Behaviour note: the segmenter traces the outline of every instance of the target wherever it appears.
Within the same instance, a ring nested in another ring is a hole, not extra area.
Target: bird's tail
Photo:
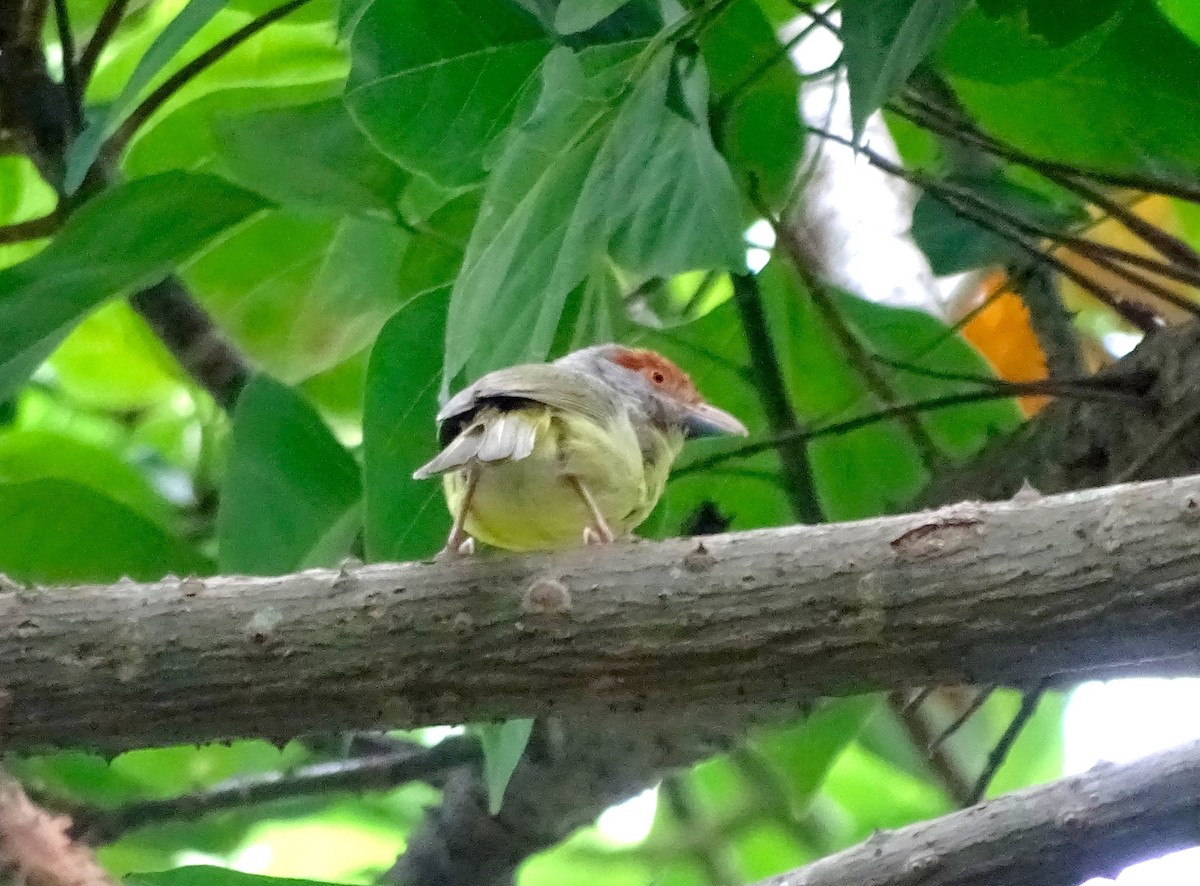
[[[438,455],[414,472],[413,479],[426,479],[467,465],[474,460],[480,462],[515,461],[528,457],[534,448],[540,423],[519,412],[491,413],[471,424],[450,442]]]

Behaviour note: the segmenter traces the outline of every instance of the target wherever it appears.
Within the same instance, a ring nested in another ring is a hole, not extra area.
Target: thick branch
[[[693,706],[752,698],[761,702],[945,683],[1031,685],[1052,674],[1064,680],[1145,670],[1147,662],[1175,657],[1194,670],[1200,610],[1200,476],[992,504],[827,526],[780,529],[568,553],[448,563],[380,564],[346,572],[315,570],[280,578],[185,579],[0,594],[0,673],[14,700],[7,736],[14,747],[51,744],[120,748],[248,735],[282,738],[320,731],[472,721],[499,716]]]
[[[934,820],[875,835],[863,843],[785,875],[761,882],[759,886],[956,886],[1064,886],[1097,877],[1112,877],[1131,864],[1200,843],[1200,744],[1193,744],[1122,766],[1099,766],[1084,774],[1007,795],[984,804]]]

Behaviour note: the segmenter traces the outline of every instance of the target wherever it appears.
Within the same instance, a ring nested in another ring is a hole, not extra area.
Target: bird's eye
[[[654,371],[651,376],[654,383],[659,384],[663,383],[665,380],[665,375],[660,371]]]

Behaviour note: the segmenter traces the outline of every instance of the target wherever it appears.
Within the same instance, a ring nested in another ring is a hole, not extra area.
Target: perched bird
[[[705,402],[688,376],[668,359],[650,350],[603,344],[576,351],[552,363],[520,365],[492,372],[455,395],[438,413],[440,453],[414,473],[416,480],[441,475],[454,524],[442,555],[470,554],[474,538],[500,548],[517,551],[558,549],[582,544],[607,544],[631,531],[647,517],[663,493],[669,470],[686,437],[748,433],[737,418]]]

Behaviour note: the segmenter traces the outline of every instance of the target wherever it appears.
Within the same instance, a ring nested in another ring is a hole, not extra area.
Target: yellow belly
[[[478,464],[478,482],[465,521],[465,530],[479,541],[513,551],[550,550],[582,545],[585,528],[593,523],[589,509],[567,477],[575,476],[587,487],[609,527],[618,537],[631,531],[647,517],[662,493],[671,464],[683,441],[663,435],[662,457],[644,463],[641,446],[627,418],[603,428],[588,420],[554,414],[536,416],[540,427],[532,454],[521,460]],[[466,469],[445,474],[444,480],[447,502],[453,514],[461,503],[467,475]]]

